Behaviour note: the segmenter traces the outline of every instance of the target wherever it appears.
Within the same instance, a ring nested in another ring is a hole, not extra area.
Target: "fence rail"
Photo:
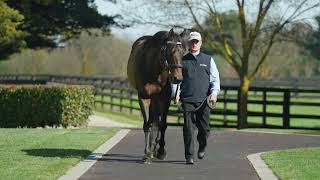
[[[301,89],[294,87],[252,87],[249,89],[248,112],[249,127],[301,128],[302,129],[320,129],[320,88]],[[7,83],[18,84],[16,83],[41,84],[59,83],[68,84],[90,84],[95,86],[94,92],[96,97],[95,104],[97,108],[108,109],[131,113],[139,112],[138,98],[136,91],[129,87],[125,78],[113,77],[91,77],[69,76],[57,76],[43,75],[39,76],[25,75],[0,75],[0,83]],[[240,106],[238,98],[239,87],[234,85],[222,85],[217,107],[211,114],[211,125],[215,126],[230,127],[236,127],[238,114],[238,106]],[[177,125],[182,125],[182,111],[175,105],[171,105],[169,111],[170,120],[168,124]]]

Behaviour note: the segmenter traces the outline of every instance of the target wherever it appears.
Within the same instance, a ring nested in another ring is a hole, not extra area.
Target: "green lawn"
[[[311,148],[295,149],[280,151],[269,152],[262,154],[262,158],[280,179],[285,180],[293,179],[296,180],[312,180],[320,178],[320,147],[315,148]]]
[[[84,129],[0,129],[0,160],[1,164],[0,173],[0,179],[28,179],[32,180],[39,179],[55,179],[64,174],[69,169],[96,149],[100,145],[102,144],[116,133],[118,129],[104,128],[88,128]]]

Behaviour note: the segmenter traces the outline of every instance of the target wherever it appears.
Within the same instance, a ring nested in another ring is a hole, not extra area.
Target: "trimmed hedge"
[[[38,127],[53,126],[51,127],[61,126],[65,127],[70,126],[82,126],[87,125],[88,116],[92,114],[92,110],[94,103],[93,89],[89,86],[47,86],[43,85],[27,86],[9,86],[5,85],[0,87],[0,127],[10,128],[19,127]]]

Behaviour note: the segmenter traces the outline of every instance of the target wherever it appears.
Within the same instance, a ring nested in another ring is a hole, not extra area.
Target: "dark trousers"
[[[207,138],[209,137],[210,131],[209,119],[210,113],[210,109],[206,103],[203,104],[202,107],[195,112],[191,111],[193,110],[201,104],[202,103],[194,103],[184,102],[183,101],[182,106],[184,110],[184,121],[183,132],[185,151],[185,158],[193,158],[194,156],[194,139],[196,127],[197,127],[198,131],[197,138],[199,145],[199,149],[203,151],[206,147],[207,143]]]

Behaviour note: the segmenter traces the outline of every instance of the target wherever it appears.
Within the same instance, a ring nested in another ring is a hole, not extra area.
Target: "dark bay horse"
[[[144,152],[145,154],[143,158],[144,163],[150,164],[154,155],[159,159],[163,159],[166,157],[165,144],[165,133],[167,126],[167,115],[171,99],[171,83],[179,83],[182,79],[182,58],[186,50],[186,42],[185,40],[186,34],[185,30],[180,34],[175,33],[172,28],[169,32],[165,31],[160,31],[152,36],[145,36],[141,37],[134,42],[128,62],[127,70],[128,80],[132,87],[133,87],[137,90],[140,108],[144,119],[143,128],[145,136],[145,145]],[[156,152],[156,147],[159,142],[159,148]]]

